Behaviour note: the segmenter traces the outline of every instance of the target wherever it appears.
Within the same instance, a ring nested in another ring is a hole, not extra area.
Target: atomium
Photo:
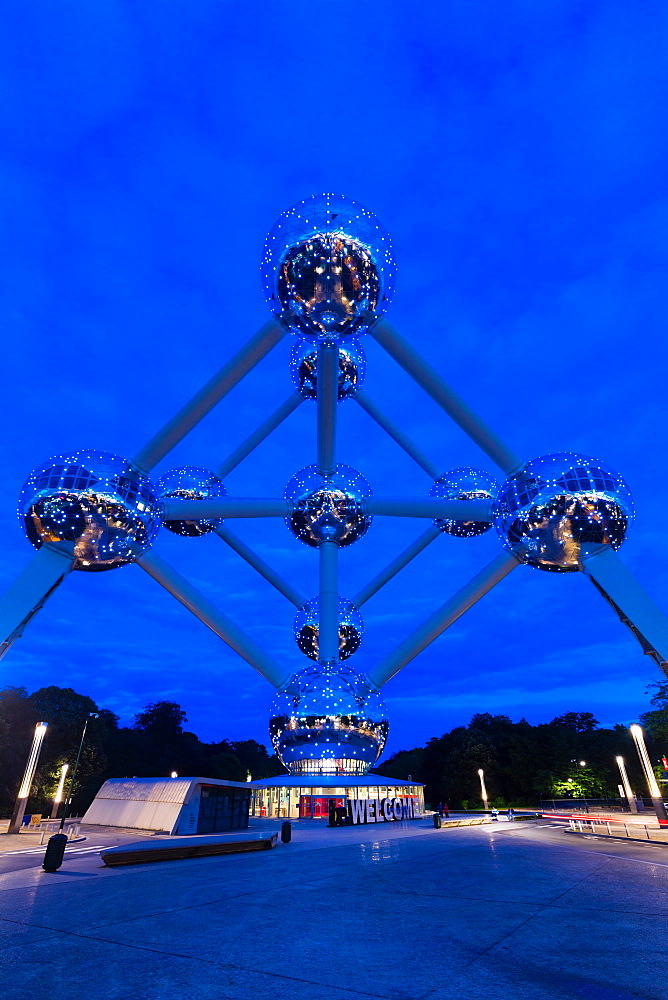
[[[440,497],[446,500],[492,500],[497,492],[497,484],[494,478],[486,472],[469,468],[457,468],[445,473],[436,480],[430,491],[430,496]],[[433,523],[444,532],[455,537],[473,537],[483,534],[492,527],[492,520],[472,520],[468,521],[436,518]]]
[[[291,774],[337,773],[342,774],[364,773],[378,760],[386,742],[389,725],[385,708],[379,695],[369,690],[362,678],[346,667],[339,667],[334,670],[319,666],[309,666],[294,676],[287,691],[277,695],[271,710],[270,731],[272,742],[278,756]]]
[[[327,193],[306,199],[284,212],[268,234],[263,254],[262,275],[266,298],[272,309],[295,334],[313,342],[334,341],[359,335],[384,312],[392,297],[395,270],[389,235],[373,213],[349,199]]]
[[[297,644],[301,651],[311,659],[317,662],[319,655],[319,597],[313,597],[298,610],[294,620],[293,628]],[[351,602],[343,598],[338,599],[338,631],[339,641],[338,656],[341,661],[346,660],[358,650],[364,630],[362,617],[358,609],[353,606]]]
[[[338,463],[334,476],[328,477],[321,476],[315,465],[309,466],[297,473],[288,483],[284,495],[286,500],[294,505],[294,510],[286,519],[286,523],[295,536],[306,544],[316,547],[323,541],[334,540],[340,546],[350,545],[364,535],[372,523],[372,517],[367,514],[364,502],[373,493],[366,479],[359,473],[347,466]]]
[[[338,400],[342,401],[353,397],[363,384],[366,371],[366,359],[360,343],[354,339],[339,347]],[[305,399],[315,400],[317,396],[317,350],[312,343],[298,340],[291,351],[290,368],[293,381],[300,395]]]
[[[19,519],[29,540],[38,550],[44,543],[74,542],[74,570],[99,571],[113,569],[135,560],[150,548],[160,526],[160,507],[155,490],[147,476],[139,473],[124,459],[104,452],[79,451],[51,458],[31,474],[21,490],[18,505]]]
[[[615,551],[621,546],[634,515],[632,495],[622,477],[596,459],[572,453],[559,453],[532,460],[517,474],[504,483],[495,501],[493,510],[496,528],[505,545],[520,556],[523,562],[539,569],[554,572],[574,572],[579,569],[583,547],[609,546]]]
[[[186,466],[169,471],[162,475],[156,483],[156,493],[160,500],[175,498],[193,500],[222,497],[227,494],[225,487],[219,478],[213,473],[205,469],[191,466]],[[211,532],[222,523],[222,519],[164,520],[164,526],[174,534],[190,537],[196,537]]]

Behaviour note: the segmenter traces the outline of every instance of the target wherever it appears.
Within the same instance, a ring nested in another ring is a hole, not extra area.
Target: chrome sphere
[[[156,492],[160,500],[171,498],[194,500],[226,496],[227,492],[222,482],[214,473],[202,468],[187,466],[166,472],[156,483]],[[163,520],[164,526],[173,533],[184,536],[195,537],[211,532],[223,521],[220,517],[216,519],[186,520]]]
[[[313,666],[305,669],[294,676],[286,693],[277,695],[271,710],[270,731],[272,742],[278,756],[291,774],[344,774],[365,773],[381,756],[387,737],[389,724],[385,708],[379,695],[368,690],[358,675],[342,665],[335,669]]]
[[[358,340],[350,340],[338,349],[339,359],[338,394],[339,401],[352,397],[363,384],[366,371],[366,357]],[[300,340],[295,343],[291,353],[290,368],[293,381],[300,395],[305,399],[317,399],[317,348],[311,343]]]
[[[430,491],[430,496],[438,497],[448,500],[493,500],[499,486],[492,476],[483,471],[469,468],[457,468],[445,473],[436,480]],[[436,518],[433,523],[447,534],[457,537],[473,537],[483,534],[491,528],[493,521],[467,521]]]
[[[263,252],[262,275],[266,298],[272,309],[295,334],[313,341],[334,341],[361,333],[385,311],[393,291],[395,270],[390,238],[375,215],[354,201],[329,193],[305,199],[283,213],[267,236]]]
[[[573,572],[578,570],[581,546],[607,544],[616,550],[621,546],[633,517],[633,500],[629,489],[623,478],[594,458],[565,452],[531,460],[522,471],[504,483],[495,501],[493,511],[497,531],[507,547],[522,555],[524,562],[539,569],[556,572]]]
[[[319,653],[319,597],[315,596],[308,601],[298,610],[293,626],[295,637],[300,650],[311,659],[317,662]],[[344,661],[355,653],[360,645],[364,629],[363,620],[359,610],[346,599],[339,597],[339,660]]]
[[[317,547],[321,541],[334,540],[340,547],[351,544],[364,535],[372,522],[372,517],[366,513],[364,501],[372,492],[367,480],[359,473],[347,466],[339,464],[333,476],[325,477],[318,473],[316,465],[308,466],[295,475],[287,485],[284,496],[295,508],[290,516],[286,518],[286,523],[295,536],[310,546]]]
[[[125,459],[104,452],[79,451],[51,458],[31,474],[23,487],[19,498],[18,515],[27,537],[37,549],[45,542],[75,541],[73,569],[87,571],[99,571],[112,569],[133,561],[149,550],[160,527],[160,505],[153,486],[146,475],[138,473]]]

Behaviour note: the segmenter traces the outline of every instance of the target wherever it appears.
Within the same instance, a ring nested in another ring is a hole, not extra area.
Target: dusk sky
[[[3,357],[0,585],[5,589],[33,555],[14,514],[19,489],[31,470],[52,455],[85,447],[131,457],[269,316],[258,274],[263,239],[281,211],[312,193],[339,191],[376,212],[393,237],[397,262],[396,296],[387,317],[518,454],[527,459],[565,449],[599,457],[626,477],[636,502],[636,520],[619,554],[667,612],[665,338],[668,255],[668,7],[658,3],[553,0],[431,3],[245,4],[207,0],[150,3],[77,1],[6,6],[0,48],[2,106],[0,268]],[[663,676],[582,574],[552,574],[521,566],[384,688],[392,725],[387,753],[413,746],[485,711],[540,723],[566,711],[591,711],[604,725],[633,721],[647,706],[646,686]],[[271,686],[136,566],[103,573],[73,572],[0,664],[3,685],[70,686],[129,721],[147,702],[167,698],[183,705],[190,729],[206,740],[255,738],[266,743]],[[364,607],[364,644],[349,665],[366,671],[500,551],[500,540],[493,530],[476,539],[441,537]],[[307,665],[292,637],[293,608],[215,536],[182,539],[162,530],[154,548],[285,665]],[[215,468],[291,391],[288,337],[156,468],[154,477],[183,464]],[[367,392],[443,470],[466,465],[501,473],[367,335]],[[378,494],[427,495],[431,482],[352,400],[340,405],[339,460],[361,471]],[[307,402],[225,482],[230,494],[280,496],[292,474],[315,460],[315,405]],[[427,526],[422,520],[377,517],[365,538],[341,553],[341,593],[349,597]],[[317,554],[291,536],[281,519],[229,524],[304,593],[317,593]]]

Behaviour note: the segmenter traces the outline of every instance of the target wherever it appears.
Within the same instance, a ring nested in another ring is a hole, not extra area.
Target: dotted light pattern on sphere
[[[338,349],[339,360],[338,397],[339,401],[351,398],[362,386],[366,371],[366,358],[360,343],[356,340],[350,340]],[[297,391],[305,399],[317,400],[317,348],[311,343],[300,340],[294,344],[290,359],[290,372]]]
[[[292,514],[286,518],[286,523],[294,535],[306,544],[317,547],[321,541],[334,540],[340,546],[346,546],[353,543],[365,534],[372,522],[372,516],[367,514],[364,502],[372,493],[370,485],[362,475],[346,465],[338,464],[334,476],[324,477],[318,471],[315,465],[308,466],[295,475],[288,483],[284,495],[295,507]]]
[[[293,626],[296,642],[301,651],[311,659],[317,662],[319,653],[319,597],[315,596],[308,601],[297,611]],[[344,598],[339,598],[339,610],[338,614],[339,628],[339,661],[347,660],[359,648],[364,630],[363,620],[359,610]]]
[[[382,314],[389,303],[394,289],[395,269],[390,237],[375,215],[358,203],[332,193],[325,193],[302,200],[282,214],[270,231],[265,242],[261,269],[265,295],[271,308],[295,334],[312,341],[335,341],[361,334]]]
[[[160,527],[160,506],[154,487],[146,475],[138,473],[125,459],[104,452],[78,451],[51,458],[31,474],[21,490],[18,507],[18,516],[26,535],[35,548],[40,548],[42,544],[66,541],[75,542],[73,569],[88,571],[99,571],[117,568],[138,558],[150,548]]]
[[[198,467],[186,466],[169,471],[162,475],[156,483],[156,492],[160,500],[171,498],[194,500],[222,497],[228,494],[223,482],[212,472]],[[196,537],[211,532],[222,523],[222,519],[184,520],[164,520],[164,526],[170,531],[181,536]]]
[[[495,479],[486,472],[465,467],[451,470],[445,473],[436,480],[430,491],[430,496],[439,497],[445,500],[493,500],[499,486]],[[466,521],[436,518],[433,523],[444,532],[455,537],[473,537],[483,534],[492,527],[492,521]]]
[[[307,774],[330,773],[346,774],[365,773],[380,757],[386,742],[389,724],[381,697],[364,686],[360,677],[348,668],[340,666],[335,669],[314,666],[305,668],[292,679],[289,692],[278,695],[273,703],[270,725],[272,743],[278,756],[291,774]]]
[[[524,562],[539,569],[555,572],[574,572],[578,570],[582,545],[610,545],[615,551],[621,546],[634,515],[632,495],[623,478],[596,459],[572,453],[559,453],[531,460],[519,474],[509,478],[502,486],[494,503],[493,511],[496,528],[506,547],[521,554]]]

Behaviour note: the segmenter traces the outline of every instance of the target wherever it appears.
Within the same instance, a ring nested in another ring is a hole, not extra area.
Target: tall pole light
[[[650,794],[660,825],[668,825],[668,818],[659,787],[651,765],[651,762],[646,747],[642,728],[639,725],[635,724],[629,728],[634,739],[639,756],[645,775]]]
[[[61,772],[53,804],[51,815],[51,819],[57,818],[59,806],[63,798],[64,785],[69,765],[68,763],[64,763],[61,768]]]
[[[89,713],[84,723],[82,734],[76,759],[68,787],[68,794],[64,806],[63,813],[59,827],[59,831],[63,830],[64,825],[68,809],[71,803],[76,776],[83,747],[88,724],[91,719],[98,718],[98,713]]]
[[[25,812],[40,754],[43,741],[47,728],[47,723],[41,722],[36,725],[32,744],[26,767],[8,829],[8,833],[14,834],[19,832]]]
[[[629,808],[632,813],[636,813],[638,812],[636,799],[631,787],[626,770],[624,759],[622,756],[616,756],[616,761],[618,765],[622,781],[624,792],[628,802]]]
[[[488,799],[486,787],[484,777],[484,773],[483,769],[479,769],[478,774],[480,779],[481,789],[481,793],[485,811],[489,810],[488,809]]]

